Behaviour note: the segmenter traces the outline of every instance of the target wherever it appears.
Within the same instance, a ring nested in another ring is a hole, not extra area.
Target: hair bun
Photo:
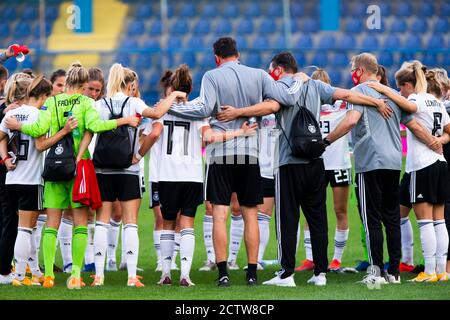
[[[71,68],[74,67],[82,68],[80,67],[82,67],[81,62],[77,61],[75,61],[71,64]]]

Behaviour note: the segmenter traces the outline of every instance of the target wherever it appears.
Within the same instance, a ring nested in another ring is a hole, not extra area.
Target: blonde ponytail
[[[416,60],[415,59],[412,63],[414,69],[416,80],[415,89],[417,93],[426,93],[427,91],[427,82],[425,74],[426,68],[427,67],[424,67],[420,61]]]
[[[76,61],[71,64],[71,65],[66,75],[66,87],[76,89],[78,89],[84,86],[84,84],[88,83],[89,79],[89,75],[87,69],[81,65],[80,61]]]
[[[11,76],[7,81],[5,87],[6,104],[8,105],[15,102],[25,99],[27,96],[27,92],[28,88],[34,79],[30,75],[23,73],[16,73]]]
[[[419,60],[414,60],[410,62],[404,62],[401,67],[396,73],[395,76],[397,83],[401,86],[408,82],[414,86],[416,93],[427,93],[427,82],[425,74],[426,69]]]
[[[330,84],[331,84],[331,80],[328,73],[323,69],[316,67],[316,72],[315,70],[311,76],[311,78],[314,80],[319,80],[325,83]]]
[[[124,68],[120,63],[116,63],[111,66],[109,73],[108,81],[107,86],[107,97],[111,97],[126,88],[127,84],[134,81],[135,77],[133,71],[127,68]]]

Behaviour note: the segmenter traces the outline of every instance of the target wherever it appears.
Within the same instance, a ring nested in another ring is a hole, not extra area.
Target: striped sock
[[[137,265],[138,258],[139,252],[139,247],[138,226],[135,224],[126,224],[124,227],[124,232],[125,240],[124,244],[126,257],[127,270],[129,279],[131,276],[132,278],[136,277]]]
[[[433,225],[433,220],[424,219],[420,220],[417,220],[419,226],[420,236],[422,247],[423,254],[425,262],[425,273],[430,274],[434,274],[436,271],[436,246],[437,244],[435,231]]]
[[[95,226],[94,241],[94,258],[96,275],[102,277],[104,276],[105,258],[107,247],[107,242],[109,229],[109,225],[98,221]]]
[[[447,253],[449,242],[449,238],[447,229],[445,224],[445,220],[443,219],[434,221],[434,227],[436,238],[437,243],[436,248],[436,274],[442,274],[446,272],[447,257]]]
[[[88,223],[88,237],[85,255],[84,261],[85,259],[85,265],[91,264],[94,263],[94,235],[95,223],[91,221],[89,222]]]
[[[121,221],[117,222],[112,219],[110,219],[110,224],[108,229],[107,240],[107,257],[108,261],[111,261],[116,262],[116,249],[118,245],[119,235],[120,231]]]
[[[306,255],[306,259],[312,261],[313,261],[312,248],[311,242],[310,231],[308,230],[304,230],[304,243]]]
[[[213,220],[212,216],[205,215],[203,219],[203,232],[205,249],[206,249],[207,260],[214,263],[215,261],[215,253],[213,243],[212,234],[213,224]]]
[[[402,255],[402,262],[408,265],[412,265],[414,264],[413,253],[414,255],[413,240],[413,232],[411,223],[409,217],[403,217],[405,218],[401,218],[401,233]]]
[[[262,262],[264,255],[270,236],[270,228],[269,228],[271,216],[268,215],[260,212],[258,214],[258,220],[260,235],[260,241],[258,253],[258,262]]]
[[[33,275],[41,276],[42,275],[41,271],[39,267],[39,258],[37,254],[36,242],[36,237],[37,227],[33,228],[32,234],[30,240],[30,256],[28,259],[28,264],[31,270]]]
[[[63,261],[63,267],[72,264],[72,245],[73,227],[73,223],[71,220],[63,218],[58,231],[58,238],[60,245],[61,254]]]
[[[88,235],[88,230],[87,226],[82,225],[74,227],[74,233],[72,241],[72,271],[71,275],[74,277],[79,278],[81,274],[81,269],[86,250]]]
[[[15,277],[22,281],[25,278],[28,259],[30,256],[30,248],[32,229],[23,227],[18,227],[18,231],[15,243],[14,250],[15,273]]]
[[[44,233],[42,242],[44,254],[45,276],[49,276],[54,278],[54,274],[53,269],[55,260],[56,250],[56,246],[58,230],[54,228],[46,227]]]
[[[154,246],[157,258],[157,264],[160,264],[161,262],[161,253],[160,244],[161,230],[154,230],[153,233]]]
[[[181,278],[185,278],[185,277],[189,278],[193,257],[195,245],[195,237],[193,228],[188,228],[181,230],[180,247],[181,274]]]
[[[342,256],[348,239],[349,229],[344,230],[340,230],[336,229],[335,234],[335,247],[333,260],[343,261],[342,260]]]
[[[237,256],[240,248],[241,241],[243,236],[244,228],[244,223],[242,215],[238,216],[233,216],[232,214],[231,219],[230,234],[229,253],[228,262],[235,261],[237,260]]]
[[[47,215],[45,214],[41,214],[38,216],[37,223],[37,228],[35,237],[36,243],[37,256],[39,257],[39,255],[41,244],[41,239],[44,226],[47,221]]]
[[[175,231],[173,230],[162,230],[161,235],[160,242],[161,248],[162,270],[163,275],[170,275],[171,266],[172,260],[174,253]]]

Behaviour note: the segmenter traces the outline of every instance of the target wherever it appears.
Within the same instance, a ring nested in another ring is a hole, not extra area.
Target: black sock
[[[283,269],[279,274],[279,277],[282,279],[284,279],[292,275],[293,273],[294,272],[287,271]]]
[[[223,262],[218,262],[217,265],[219,273],[219,278],[223,277],[224,276],[228,276],[227,267],[227,261],[221,261]]]
[[[247,273],[247,279],[251,278],[255,278],[256,279],[257,264],[248,264]]]

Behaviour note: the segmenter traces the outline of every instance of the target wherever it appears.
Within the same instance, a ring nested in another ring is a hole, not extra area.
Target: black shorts
[[[182,215],[190,217],[195,217],[198,206],[203,203],[204,198],[203,191],[203,183],[193,182],[167,182],[162,181],[158,182],[160,207],[163,219],[172,221],[176,220],[178,211]]]
[[[422,203],[426,202],[432,204],[445,204],[445,203],[449,197],[449,184],[447,162],[437,160],[434,164],[420,170],[411,172],[410,191],[410,197],[411,203]]]
[[[405,172],[402,177],[400,184],[399,191],[399,201],[400,205],[407,207],[411,209],[412,207],[410,194],[409,190],[410,188],[410,184],[411,174],[406,172]]]
[[[150,185],[149,196],[149,207],[152,209],[160,205],[159,192],[158,182],[150,182],[149,185]]]
[[[207,170],[206,200],[210,201],[212,204],[229,206],[231,199],[231,193],[236,192],[238,200],[241,206],[249,207],[253,207],[263,203],[263,195],[262,178],[260,174],[260,168],[257,158],[246,156],[230,156],[226,157],[218,157],[210,159]]]
[[[145,194],[146,189],[145,180],[144,176],[140,176],[140,186],[142,195],[144,192]]]
[[[275,180],[262,177],[263,194],[263,198],[274,198],[275,196]]]
[[[103,202],[126,201],[143,198],[142,197],[141,189],[139,179],[139,175],[127,174],[104,174],[98,173],[96,174],[98,182],[101,198]]]
[[[352,183],[351,169],[340,169],[338,170],[326,170],[325,175],[326,173],[326,180],[327,186],[329,183],[331,187],[350,186]]]
[[[9,202],[12,209],[16,212],[19,210],[28,211],[36,211],[43,210],[43,193],[44,187],[41,185],[24,185],[13,184],[9,185],[6,185],[6,188]]]

